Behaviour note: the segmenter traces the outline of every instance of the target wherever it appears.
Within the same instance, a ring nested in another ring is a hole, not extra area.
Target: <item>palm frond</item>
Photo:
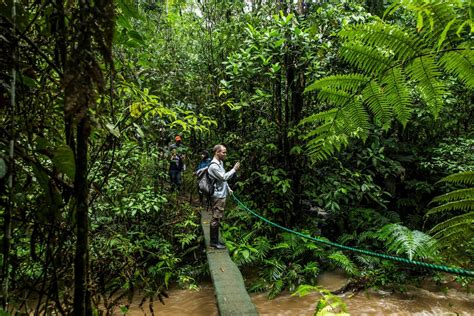
[[[390,104],[396,117],[402,124],[405,127],[411,115],[410,101],[409,88],[402,70],[400,67],[395,67],[388,71],[382,81],[385,90],[385,94],[388,104]]]
[[[434,239],[428,235],[416,230],[412,231],[406,227],[399,224],[388,224],[376,232],[377,239],[383,241],[390,252],[394,252],[397,254],[402,254],[407,255],[410,260],[414,258],[429,258],[434,256],[437,252]]]
[[[439,79],[441,74],[433,57],[431,56],[422,56],[414,59],[412,63],[407,68],[408,73],[413,80],[417,83],[417,87],[421,97],[426,103],[432,114],[433,114],[436,118],[443,104],[442,98],[446,93],[446,88],[443,83]]]
[[[451,51],[444,54],[440,60],[440,63],[444,68],[447,72],[455,76],[468,87],[471,89],[474,89],[474,51],[468,47],[461,50]]]

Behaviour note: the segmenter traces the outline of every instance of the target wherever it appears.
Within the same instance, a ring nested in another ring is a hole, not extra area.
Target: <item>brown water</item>
[[[400,294],[394,294],[382,291],[370,291],[353,295],[347,294],[341,296],[346,304],[351,315],[474,315],[474,294],[469,294],[452,286],[443,292],[443,287],[438,287],[427,283],[421,288],[409,287],[407,292]],[[203,316],[218,315],[212,284],[202,284],[199,291],[193,291],[174,289],[168,292],[169,298],[165,299],[165,306],[158,302],[154,303],[154,310],[156,315],[167,315],[172,316],[183,315]],[[289,293],[284,293],[272,300],[268,300],[266,294],[253,294],[251,297],[261,315],[313,315],[319,295],[315,293],[303,297],[293,296]],[[337,289],[344,285],[347,281],[342,275],[335,273],[324,273],[319,279],[318,284],[331,290]],[[133,304],[127,315],[151,315],[148,307],[142,310]],[[137,297],[136,302],[141,301]]]

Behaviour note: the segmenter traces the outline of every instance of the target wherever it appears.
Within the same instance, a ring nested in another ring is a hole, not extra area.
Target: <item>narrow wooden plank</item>
[[[203,211],[201,214],[201,223],[205,239],[206,251],[211,277],[213,282],[216,299],[220,315],[224,316],[233,315],[258,315],[257,309],[251,300],[245,287],[242,275],[240,271],[231,259],[227,250],[215,250],[209,247],[210,240],[209,235],[209,228],[210,216],[209,212]]]

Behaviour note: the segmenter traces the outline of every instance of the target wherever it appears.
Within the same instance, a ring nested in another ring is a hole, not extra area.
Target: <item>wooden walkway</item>
[[[237,315],[258,315],[257,309],[250,299],[245,287],[242,275],[236,265],[231,259],[227,250],[215,250],[209,247],[209,228],[210,216],[209,212],[202,211],[201,216],[201,223],[205,239],[207,258],[212,279],[219,312],[220,316]]]

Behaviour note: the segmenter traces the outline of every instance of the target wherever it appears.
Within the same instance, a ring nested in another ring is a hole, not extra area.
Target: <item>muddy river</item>
[[[454,285],[436,285],[427,282],[420,287],[408,287],[405,293],[395,293],[371,290],[355,294],[349,293],[341,295],[351,315],[474,315],[474,294],[470,294]],[[201,284],[199,291],[194,291],[175,289],[168,291],[169,298],[165,299],[165,306],[158,302],[154,303],[155,315],[167,315],[171,316],[182,315],[205,316],[218,315],[212,284],[210,282]],[[293,296],[289,293],[284,293],[270,301],[265,294],[251,294],[252,300],[256,306],[260,315],[313,315],[320,294],[315,293],[303,297]],[[326,273],[321,275],[318,284],[332,290],[342,287],[347,281],[345,277],[336,273]],[[128,315],[152,315],[146,307],[143,311],[134,303],[130,308]],[[139,302],[140,298],[135,299]]]

